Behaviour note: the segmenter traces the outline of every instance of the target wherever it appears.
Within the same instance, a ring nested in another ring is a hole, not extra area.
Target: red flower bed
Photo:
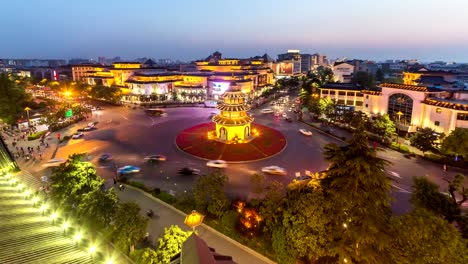
[[[236,144],[227,144],[214,140],[209,140],[207,134],[210,132],[215,130],[215,123],[205,123],[190,128],[183,131],[176,137],[176,145],[182,150],[192,155],[206,159],[220,159],[228,161],[251,161],[266,158],[280,152],[286,146],[286,138],[278,131],[262,125],[252,124],[252,128],[257,130],[261,135],[248,143]]]

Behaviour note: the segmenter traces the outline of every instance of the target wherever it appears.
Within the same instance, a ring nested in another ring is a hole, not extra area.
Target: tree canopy
[[[420,128],[410,139],[410,141],[411,145],[422,151],[423,153],[432,150],[434,147],[435,143],[439,138],[439,137],[432,128]]]
[[[116,212],[112,226],[110,227],[111,231],[111,236],[114,243],[119,248],[123,251],[127,253],[132,252],[137,241],[142,239],[146,233],[148,219],[144,217],[139,214],[140,208],[137,203],[132,202],[120,203]]]
[[[7,73],[2,73],[0,76],[0,119],[7,123],[11,124],[15,123],[22,112],[25,118],[27,114],[25,111],[24,108],[25,103],[29,101],[32,97],[27,93],[25,92],[24,88],[18,86],[14,81],[10,79]]]
[[[229,205],[229,201],[226,196],[224,191],[224,187],[227,181],[227,176],[217,172],[207,175],[201,176],[197,178],[194,185],[193,190],[195,202],[198,210],[202,212],[206,212],[210,214],[219,218],[228,209]]]
[[[455,128],[443,141],[441,147],[441,152],[445,154],[454,155],[458,154],[459,155],[464,157],[468,157],[468,128]]]
[[[392,136],[395,134],[396,130],[394,122],[391,120],[388,114],[381,115],[379,114],[374,121],[372,125],[372,129],[375,133],[383,138],[387,138]]]

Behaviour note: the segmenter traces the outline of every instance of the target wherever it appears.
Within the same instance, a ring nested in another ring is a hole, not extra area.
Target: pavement
[[[152,209],[156,215],[149,219],[148,229],[150,241],[155,245],[158,239],[163,235],[164,229],[176,224],[185,231],[190,231],[191,229],[183,223],[186,216],[184,213],[140,190],[128,185],[123,191],[119,191],[116,187],[116,192],[120,200],[125,202],[132,201],[140,205],[141,209],[141,214],[146,217],[146,211]],[[224,255],[231,256],[236,263],[243,264],[255,263],[260,264],[275,263],[264,256],[224,235],[208,226],[203,224],[195,228],[197,233],[210,247],[215,249],[217,253]]]

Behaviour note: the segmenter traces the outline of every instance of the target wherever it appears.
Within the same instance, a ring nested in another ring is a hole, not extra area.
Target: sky
[[[417,59],[424,62],[439,60],[461,62],[468,62],[468,0],[285,0],[81,0],[68,1],[58,0],[0,0],[0,58],[18,58],[57,59],[111,57],[119,56],[126,59],[143,57],[176,59],[186,61],[201,59],[218,50],[226,57],[249,57],[267,53],[273,58],[289,49],[298,49],[303,53],[321,53],[332,59],[344,57],[375,60],[398,59]]]

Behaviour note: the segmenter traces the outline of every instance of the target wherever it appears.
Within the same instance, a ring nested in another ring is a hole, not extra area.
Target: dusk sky
[[[289,49],[299,49],[303,53],[322,53],[333,59],[342,57],[379,60],[390,59],[418,59],[424,62],[438,60],[468,62],[468,0],[326,0],[239,0],[235,1],[207,0],[132,0],[80,0],[74,1],[52,0],[17,0],[2,2],[0,21],[0,58],[96,58],[100,56],[112,57],[117,56],[127,59],[143,57],[180,59],[185,61],[204,58],[217,49],[227,57],[248,57],[267,53],[272,57]]]

